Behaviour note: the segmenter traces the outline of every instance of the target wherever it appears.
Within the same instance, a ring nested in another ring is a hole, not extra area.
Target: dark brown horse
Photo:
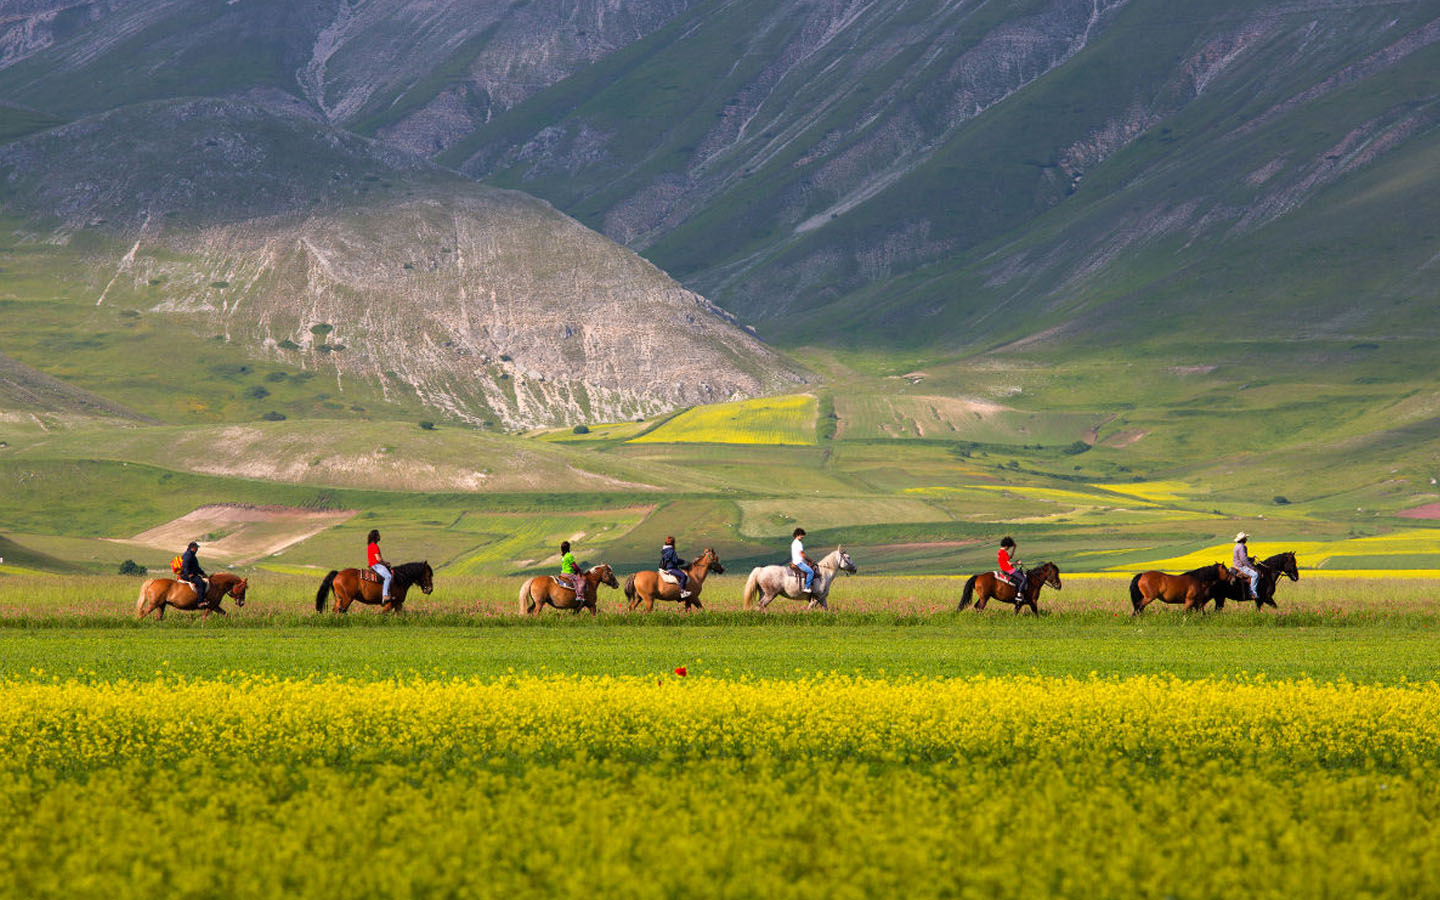
[[[1037,601],[1042,586],[1049,586],[1056,590],[1061,590],[1060,569],[1052,562],[1048,562],[1028,571],[1024,597],[1018,596],[1014,585],[990,571],[973,575],[966,581],[956,612],[970,607],[973,598],[976,611],[984,610],[990,599],[1014,605],[1018,615],[1027,604],[1034,613],[1038,615]]]
[[[624,592],[629,601],[628,611],[633,611],[644,601],[646,613],[652,611],[656,599],[671,602],[683,602],[686,610],[691,608],[704,609],[699,599],[705,578],[711,570],[722,575],[724,570],[715,551],[707,547],[703,554],[687,568],[689,597],[681,598],[681,590],[679,585],[661,579],[657,570],[646,570],[629,576],[625,584]]]
[[[1293,551],[1286,551],[1256,563],[1256,568],[1259,575],[1257,596],[1251,596],[1248,578],[1236,574],[1227,582],[1218,582],[1211,588],[1210,597],[1215,600],[1217,610],[1222,609],[1227,599],[1242,603],[1253,600],[1258,611],[1266,605],[1278,608],[1274,600],[1275,590],[1281,575],[1293,581],[1299,581],[1297,560]]]
[[[558,609],[569,609],[578,614],[580,609],[588,608],[593,616],[597,613],[597,601],[598,585],[603,583],[612,588],[619,588],[618,583],[610,566],[602,563],[582,573],[584,583],[581,595],[558,582],[554,576],[546,575],[534,576],[524,582],[518,594],[520,614],[538,615],[544,605],[548,605]]]
[[[402,611],[408,590],[417,585],[427,596],[433,591],[433,572],[427,561],[419,561],[392,566],[392,600],[384,603],[381,582],[362,579],[362,572],[370,571],[353,568],[330,571],[324,579],[316,595],[315,608],[320,612],[324,611],[327,596],[333,591],[335,598],[335,614],[346,613],[352,603],[357,601],[369,605],[383,604],[381,612]]]
[[[227,615],[221,604],[226,595],[232,596],[240,608],[244,606],[248,580],[226,572],[216,572],[208,581],[204,605],[200,603],[195,590],[189,583],[168,578],[147,579],[141,586],[137,603],[137,618],[142,619],[153,612],[157,620],[163,619],[165,608],[169,606],[182,610],[202,610],[202,619],[207,618],[212,611],[221,615]]]
[[[1223,563],[1214,563],[1180,575],[1171,575],[1155,570],[1146,571],[1135,575],[1130,585],[1130,595],[1132,602],[1132,615],[1138,615],[1147,605],[1156,600],[1171,604],[1183,604],[1185,610],[1202,609],[1210,598],[1212,587],[1230,581],[1230,572]]]

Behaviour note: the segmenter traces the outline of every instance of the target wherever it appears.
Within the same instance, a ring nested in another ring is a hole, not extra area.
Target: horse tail
[[[632,573],[626,579],[623,590],[628,602],[633,603],[635,599],[636,592],[635,583],[636,574]]]
[[[147,611],[145,608],[147,596],[150,586],[158,579],[146,579],[142,584],[139,591],[136,608],[137,618],[143,618]]]
[[[743,609],[750,610],[754,608],[754,601],[759,589],[758,581],[761,568],[756,566],[752,571],[748,577],[744,590],[743,597]]]
[[[974,585],[979,575],[971,575],[964,585],[961,597],[956,611],[962,611],[970,606],[973,596]]]
[[[315,608],[317,612],[323,612],[325,607],[325,602],[328,594],[332,591],[334,580],[339,573],[338,570],[331,570],[322,582],[317,593],[315,601]]]
[[[518,598],[518,612],[522,615],[527,615],[530,611],[530,589],[534,579],[533,577],[524,581],[519,591]]]
[[[1137,573],[1131,581],[1129,591],[1133,607],[1137,609],[1141,607],[1143,600],[1143,595],[1139,587],[1139,581],[1144,573]]]

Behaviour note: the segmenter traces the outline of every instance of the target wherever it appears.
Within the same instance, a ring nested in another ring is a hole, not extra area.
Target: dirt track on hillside
[[[180,553],[191,540],[201,542],[204,556],[222,559],[228,564],[245,564],[276,553],[353,517],[356,512],[349,510],[315,510],[277,506],[255,506],[240,504],[215,504],[201,507],[185,515],[122,541]]]

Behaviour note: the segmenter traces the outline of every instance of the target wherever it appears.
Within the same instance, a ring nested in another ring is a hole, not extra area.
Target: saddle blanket
[[[663,569],[658,569],[657,572],[661,581],[666,583],[678,585],[680,583],[678,579],[667,570]]]
[[[195,590],[194,586],[189,580],[183,580],[178,582],[194,592]],[[210,579],[202,579],[205,586],[205,591],[207,594],[210,584]]]
[[[573,584],[570,580],[571,576],[565,575],[562,576],[554,575],[549,576],[556,585],[566,590],[575,591]]]
[[[379,584],[383,583],[383,579],[377,573],[370,569],[360,569],[360,581]]]

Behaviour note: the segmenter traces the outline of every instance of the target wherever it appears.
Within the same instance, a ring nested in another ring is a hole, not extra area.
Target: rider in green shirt
[[[560,546],[561,558],[561,573],[562,581],[568,581],[578,596],[583,596],[583,578],[579,566],[571,552],[571,546],[569,541],[562,541]]]

